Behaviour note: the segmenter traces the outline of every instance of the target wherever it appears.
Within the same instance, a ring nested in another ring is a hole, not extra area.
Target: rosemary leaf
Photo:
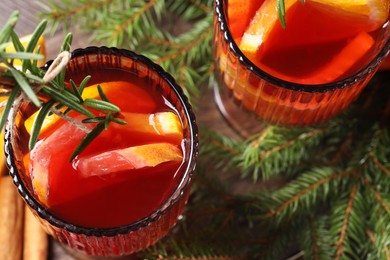
[[[62,44],[61,48],[61,52],[64,51],[70,51],[71,45],[73,38],[73,37],[72,33],[68,33],[65,37]]]
[[[92,131],[87,134],[79,144],[74,151],[71,156],[70,161],[73,161],[77,155],[78,155],[95,139],[105,128],[105,122],[101,122],[96,125],[96,126]]]
[[[55,101],[54,100],[50,100],[42,106],[34,120],[32,127],[32,128],[29,141],[29,148],[31,151],[34,147],[38,139],[38,136],[40,132],[44,121],[51,108],[55,103]]]
[[[126,125],[128,123],[124,120],[123,120],[113,117],[111,117],[110,121],[111,119],[111,121],[122,125]]]
[[[90,98],[88,98],[84,100],[84,105],[101,111],[101,110],[106,111],[116,112],[120,112],[120,108],[113,104],[103,100],[99,100]]]
[[[98,89],[99,94],[101,98],[101,99],[107,102],[110,102],[106,95],[105,94],[101,86],[100,85],[99,83],[97,87]]]
[[[91,77],[90,75],[89,75],[85,77],[80,84],[79,89],[78,87],[78,92],[79,92],[81,96],[83,92],[89,81]]]
[[[106,120],[104,121],[105,125],[105,129],[107,130],[112,116],[112,112],[109,112],[106,117]]]
[[[83,102],[83,99],[80,92],[79,93],[79,89],[77,87],[76,83],[72,80],[70,80],[71,86],[73,90],[74,95],[78,98],[80,102]]]
[[[40,67],[39,69],[38,66],[38,60],[34,59],[36,60],[32,60],[32,65],[31,70],[32,68],[31,72],[34,74],[39,74]],[[38,54],[40,53],[41,48],[40,44],[39,46],[37,46],[35,53]]]
[[[15,32],[16,31],[12,30],[11,35],[12,42],[16,51],[19,52],[24,52],[25,50],[25,49],[19,38]]]
[[[17,85],[12,88],[12,91],[11,91],[6,104],[3,110],[0,121],[0,129],[3,129],[6,122],[11,109],[15,99],[18,95],[20,90],[20,86],[18,85]]]
[[[9,43],[7,42],[5,43],[0,43],[0,51],[4,50],[5,48],[9,46]]]
[[[61,52],[64,51],[70,51],[71,45],[73,39],[73,35],[70,33],[68,33],[65,37],[62,44],[61,48]],[[56,79],[59,84],[62,88],[61,89],[65,88],[64,87],[64,84],[63,84],[65,80],[65,70],[63,70],[57,77]]]
[[[29,42],[25,50],[26,52],[33,53],[36,46],[45,29],[47,24],[47,20],[44,20],[40,22],[40,23],[36,28],[33,33]],[[31,70],[32,65],[30,60],[23,60],[22,65],[22,71],[24,71]]]
[[[37,96],[32,88],[23,76],[19,71],[13,68],[10,68],[10,71],[14,78],[28,98],[32,101],[35,106],[40,107],[41,105],[41,103]]]
[[[34,60],[40,60],[44,58],[44,56],[40,54],[31,53],[21,52],[14,52],[12,53],[0,53],[0,55],[2,58],[9,59],[14,59],[29,60],[33,59]]]
[[[26,78],[30,79],[38,83],[44,83],[44,80],[40,77],[33,74],[25,74]]]
[[[106,120],[106,117],[104,116],[98,116],[100,117],[88,118],[84,119],[83,118],[82,123],[98,123],[102,122]]]
[[[13,30],[13,29],[17,22],[19,18],[19,13],[20,12],[16,11],[12,13],[7,22],[4,26],[2,30],[0,32],[0,43],[4,43],[8,42]]]
[[[50,88],[46,86],[45,86],[41,89],[42,93],[48,95],[52,98],[64,105],[76,111],[89,117],[94,117],[93,113],[88,110],[81,105],[65,95],[62,94],[66,92],[64,92],[60,93],[56,90]]]
[[[286,28],[285,11],[285,5],[284,0],[277,0],[277,7],[279,19],[281,24],[284,29]]]

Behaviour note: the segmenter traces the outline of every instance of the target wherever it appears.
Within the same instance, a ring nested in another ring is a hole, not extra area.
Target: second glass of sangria
[[[297,0],[267,0],[251,1],[229,0],[215,0],[213,51],[215,63],[215,71],[218,84],[215,88],[216,101],[223,114],[236,130],[245,136],[261,127],[258,118],[274,124],[290,126],[299,126],[314,125],[328,120],[344,111],[357,97],[373,76],[381,62],[389,52],[389,8],[390,0],[366,1],[340,1],[318,0],[303,1]]]

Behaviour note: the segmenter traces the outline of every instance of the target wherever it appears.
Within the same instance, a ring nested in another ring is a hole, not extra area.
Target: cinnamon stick
[[[23,241],[23,230],[24,208],[24,203],[22,199],[19,195],[15,186],[14,185],[10,176],[0,176],[0,259],[11,259],[20,260],[22,259]]]
[[[48,255],[48,238],[45,232],[41,226],[39,222],[28,207],[27,204],[25,210],[24,228],[24,232],[23,255],[23,259],[27,260],[42,260],[47,259]]]
[[[4,149],[4,130],[1,130],[0,133],[0,177],[4,175],[8,175],[8,170],[6,166],[5,160]],[[0,108],[0,113],[2,112],[2,108]],[[0,103],[2,99],[3,98],[0,98]]]

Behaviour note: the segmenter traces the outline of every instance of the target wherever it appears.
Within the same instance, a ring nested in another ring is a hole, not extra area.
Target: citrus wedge
[[[116,133],[125,136],[131,135],[136,136],[134,135],[140,136],[139,140],[146,140],[163,142],[169,142],[178,145],[180,144],[183,138],[183,132],[181,123],[179,117],[175,113],[167,111],[168,112],[159,112],[150,114],[140,113],[129,113],[125,112],[121,113],[121,119],[127,122],[127,125],[111,124],[110,129]],[[107,133],[103,133],[104,136]]]
[[[252,18],[260,6],[263,1],[251,1],[233,0],[229,0],[228,3],[228,9],[227,9],[229,29],[233,37],[236,41],[238,43],[250,22]]]
[[[51,184],[49,172],[54,170],[57,167],[61,167],[63,164],[63,158],[70,158],[72,152],[82,140],[85,135],[85,132],[81,130],[76,126],[72,124],[63,124],[52,134],[45,139],[38,141],[34,149],[24,156],[28,157],[23,159],[24,163],[30,174],[33,189],[39,200],[46,206],[49,204],[48,198],[49,192],[49,187]],[[68,137],[72,136],[72,138]]]
[[[183,158],[182,151],[177,146],[167,143],[157,143],[153,144],[149,144],[104,152],[93,156],[85,157],[80,158],[77,166],[81,173],[81,176],[85,177],[96,176],[103,176],[109,174],[125,171],[145,168],[146,167],[155,167],[163,163],[172,162],[181,162]]]
[[[269,34],[273,29],[279,22],[279,17],[277,7],[276,0],[265,0],[264,2],[257,11],[250,24],[243,35],[240,42],[239,47],[245,54],[253,54],[257,51],[259,46],[266,40]],[[300,0],[285,0],[285,9],[287,13],[291,7]]]

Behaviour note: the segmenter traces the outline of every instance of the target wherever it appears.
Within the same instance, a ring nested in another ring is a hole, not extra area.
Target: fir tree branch
[[[329,191],[329,187],[324,187],[323,192],[319,195],[313,192],[317,191],[317,189],[325,184],[329,184],[330,181],[342,178],[343,177],[352,176],[356,174],[355,170],[350,170],[338,172],[333,169],[314,169],[307,173],[303,174],[295,180],[289,183],[285,187],[280,190],[274,192],[272,196],[276,201],[280,201],[282,203],[272,203],[275,207],[270,209],[266,215],[268,217],[269,217],[281,214],[281,212],[289,208],[292,209],[291,212],[295,212],[294,208],[296,208],[299,201],[303,201],[299,208],[310,207],[310,205],[315,205],[317,202],[317,196],[324,200],[326,200]],[[311,193],[313,193],[311,199],[310,198]],[[305,196],[310,196],[306,199]],[[287,197],[287,200],[282,197]]]
[[[370,182],[366,177],[363,177],[363,180],[366,185],[371,191],[375,197],[376,199],[386,212],[390,217],[390,207],[383,198],[377,190],[376,192],[376,190]]]
[[[319,216],[314,214],[310,214],[307,218],[308,225],[305,232],[299,239],[301,242],[302,249],[304,253],[303,259],[313,259],[317,260],[324,259],[333,259],[332,250],[333,245],[329,232],[329,220],[327,216]]]
[[[337,250],[336,253],[336,260],[340,259],[341,255],[344,254],[344,243],[346,235],[347,227],[348,225],[351,212],[355,198],[358,187],[358,183],[356,182],[353,186],[350,195],[345,212],[343,222],[341,227],[340,234],[338,241],[336,243]]]
[[[132,24],[133,24],[136,19],[141,18],[139,17],[145,14],[145,13],[156,5],[156,3],[160,1],[161,0],[152,0],[148,2],[145,2],[145,5],[140,8],[124,21],[121,22],[121,24],[117,25],[112,32],[111,38],[114,39],[118,38],[121,33],[126,30]]]

